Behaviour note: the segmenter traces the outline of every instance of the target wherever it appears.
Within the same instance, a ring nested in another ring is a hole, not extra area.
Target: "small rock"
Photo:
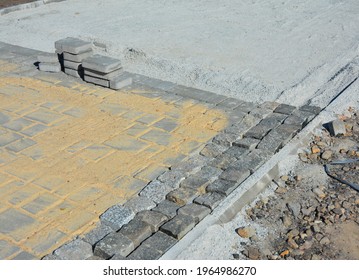
[[[290,239],[291,239],[299,235],[299,231],[297,229],[293,229],[287,233],[287,237]]]
[[[289,238],[287,242],[290,247],[294,249],[298,249],[299,247],[297,243],[291,238]]]
[[[275,191],[275,193],[280,194],[285,194],[287,191],[287,189],[283,187],[278,187]]]
[[[301,250],[307,250],[311,248],[313,244],[313,243],[312,241],[308,241],[308,240],[304,242],[300,247]]]
[[[302,208],[301,210],[303,215],[306,216],[310,216],[310,215],[313,211],[314,210],[313,207],[308,207],[310,208]]]
[[[346,154],[347,152],[347,150],[342,148],[341,150],[340,148],[339,152],[342,154]]]
[[[260,259],[260,252],[257,248],[253,247],[249,247],[249,248],[245,250],[242,252],[244,256],[245,255],[248,258],[252,260],[256,260]]]
[[[262,249],[262,254],[266,257],[268,258],[269,257],[272,255],[271,251],[267,248],[263,250]]]
[[[323,152],[321,156],[321,158],[325,160],[330,160],[328,159],[332,158],[333,152],[329,150],[328,150],[324,152]]]
[[[312,228],[315,233],[320,233],[321,231],[320,227],[316,224],[315,223],[312,227]]]
[[[288,228],[292,225],[292,221],[290,217],[288,215],[284,215],[282,218],[283,225],[287,228]]]
[[[284,251],[280,253],[280,255],[283,259],[286,255],[287,257],[290,253],[290,251],[288,250],[284,250]]]
[[[315,239],[318,241],[319,241],[325,236],[323,234],[319,233],[318,233],[315,235]]]
[[[311,147],[312,154],[317,154],[321,152],[320,148],[316,145],[315,145]]]
[[[241,227],[237,229],[236,230],[237,234],[243,238],[249,238],[253,237],[256,233],[255,229],[251,227]]]
[[[304,178],[300,175],[296,175],[294,178],[297,182],[302,180]]]
[[[301,206],[299,202],[291,202],[287,203],[287,205],[288,208],[291,212],[296,219],[299,215],[301,210]]]
[[[324,147],[328,145],[326,143],[322,141],[318,141],[317,143],[316,141],[316,145],[320,147]]]
[[[346,166],[341,169],[345,172],[346,172],[350,171],[350,168]]]
[[[330,241],[328,237],[324,237],[320,240],[320,244],[322,245],[326,245],[330,244]]]
[[[300,153],[299,155],[299,159],[303,162],[308,162],[308,158],[307,154],[303,153]]]
[[[325,198],[326,195],[325,194],[319,187],[318,188],[314,188],[313,191],[313,193],[317,195],[317,197],[321,198],[321,199]]]
[[[284,175],[280,177],[281,180],[285,182],[289,180],[289,177],[286,175]]]
[[[321,257],[319,255],[315,254],[313,254],[311,258],[311,260],[321,260]]]
[[[239,260],[240,259],[240,255],[238,253],[234,253],[233,256],[233,257],[235,260]]]

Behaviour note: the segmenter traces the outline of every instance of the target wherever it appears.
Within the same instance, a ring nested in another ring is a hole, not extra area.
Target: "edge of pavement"
[[[320,114],[314,119],[297,135],[284,147],[237,188],[208,216],[173,247],[160,258],[162,260],[171,260],[176,259],[184,250],[192,245],[203,235],[209,232],[214,225],[223,225],[233,220],[242,209],[256,198],[258,194],[265,190],[270,184],[274,178],[280,175],[281,169],[288,168],[295,165],[298,159],[294,160],[300,148],[304,147],[309,141],[314,132],[318,130],[325,123],[335,119],[338,114],[342,114],[348,107],[359,108],[359,75],[345,86],[343,90],[337,89],[338,94],[329,104],[325,102],[326,105]],[[330,88],[328,95],[332,93],[334,89]],[[344,87],[341,83],[340,87]]]

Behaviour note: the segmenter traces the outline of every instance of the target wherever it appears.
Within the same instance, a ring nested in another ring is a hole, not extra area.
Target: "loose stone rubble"
[[[289,173],[274,180],[273,189],[275,193],[258,199],[246,210],[248,223],[256,230],[255,234],[250,233],[249,227],[240,227],[236,229],[240,237],[245,249],[240,252],[234,252],[234,258],[263,259],[314,259],[359,259],[359,193],[349,186],[327,176],[324,171],[323,165],[339,160],[354,160],[359,158],[359,118],[357,112],[349,109],[351,117],[341,116],[324,127],[320,135],[314,135],[309,146],[299,153],[299,158],[302,163]],[[332,165],[330,171],[333,175],[352,183],[358,184],[358,176],[359,164],[356,160],[342,165]],[[301,171],[303,176],[296,173]]]

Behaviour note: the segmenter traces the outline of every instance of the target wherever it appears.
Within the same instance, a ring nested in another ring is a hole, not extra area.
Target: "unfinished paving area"
[[[0,161],[0,187],[1,195],[0,220],[1,258],[41,258],[50,253],[48,259],[124,258],[135,259],[157,259],[186,234],[242,182],[268,159],[279,150],[319,112],[320,108],[308,106],[297,108],[293,106],[271,102],[255,104],[138,75],[126,74],[134,79],[134,84],[118,92],[89,84],[61,73],[51,74],[38,71],[35,64],[38,51],[1,43],[0,55],[1,63],[0,88],[1,108]]]
[[[230,96],[237,97],[243,100],[260,102],[268,100],[272,101],[282,96],[281,102],[302,105],[357,55],[359,35],[359,2],[355,0],[282,1],[272,0],[218,1],[214,0],[160,1],[147,0],[141,1],[128,0],[122,1],[113,0],[103,1],[69,0],[41,6],[35,9],[24,10],[2,15],[0,19],[0,41],[49,52],[52,51],[54,41],[70,36],[92,41],[105,53],[122,61],[126,69],[132,72]]]

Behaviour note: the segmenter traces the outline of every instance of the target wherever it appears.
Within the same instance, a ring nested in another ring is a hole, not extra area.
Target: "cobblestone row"
[[[89,233],[63,246],[43,259],[69,259],[73,258],[92,259],[132,260],[145,259],[158,259],[215,209],[219,204],[249,176],[277,152],[320,112],[320,108],[311,106],[305,106],[298,108],[285,104],[279,104],[275,102],[265,102],[259,106],[231,98],[223,99],[218,95],[204,94],[200,90],[199,101],[210,103],[227,112],[229,117],[235,111],[228,127],[216,136],[199,151],[197,151],[184,161],[177,162],[143,188],[139,195],[123,205],[116,205],[110,208],[101,216],[99,225]],[[176,92],[170,99],[175,101],[179,96],[190,97],[190,89],[178,86],[172,89],[170,83],[152,80],[136,75],[134,81]],[[93,252],[89,254],[88,245],[92,246]],[[74,248],[71,252],[67,248]]]

